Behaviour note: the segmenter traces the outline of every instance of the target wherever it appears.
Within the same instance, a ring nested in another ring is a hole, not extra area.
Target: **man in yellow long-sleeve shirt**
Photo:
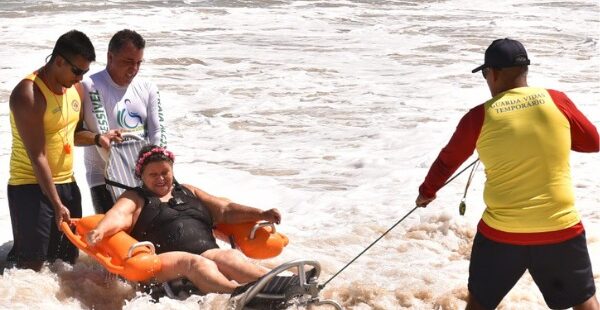
[[[484,64],[474,69],[473,73],[481,71],[493,98],[471,109],[461,120],[449,143],[440,153],[419,189],[417,206],[425,206],[435,198],[436,193],[456,169],[476,150],[485,168],[486,176],[484,199],[486,206],[473,245],[469,271],[469,297],[467,309],[494,309],[525,272],[529,271],[550,308],[599,309],[594,281],[583,225],[574,204],[575,200],[570,172],[569,155],[571,150],[582,152],[599,152],[599,134],[594,126],[564,93],[554,90],[527,86],[529,58],[523,45],[514,39],[497,39],[486,50]]]

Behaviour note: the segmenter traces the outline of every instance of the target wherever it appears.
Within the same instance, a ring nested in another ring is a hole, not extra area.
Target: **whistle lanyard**
[[[466,198],[468,190],[469,187],[474,176],[476,170],[480,162],[478,158],[469,175],[461,201],[459,205],[459,215],[464,216],[466,209]]]

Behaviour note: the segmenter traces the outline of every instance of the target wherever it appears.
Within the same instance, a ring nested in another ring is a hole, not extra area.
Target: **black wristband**
[[[97,147],[102,147],[99,140],[101,135],[102,134],[96,134],[94,138],[94,141],[95,145],[99,146]]]

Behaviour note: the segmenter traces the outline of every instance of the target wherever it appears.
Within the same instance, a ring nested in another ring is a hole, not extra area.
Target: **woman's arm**
[[[107,236],[111,236],[120,231],[128,231],[134,224],[133,220],[136,212],[135,211],[143,205],[143,200],[135,191],[128,190],[120,196],[113,207],[109,210],[98,224],[95,229],[91,230],[87,235],[87,240],[89,244],[94,245],[102,240]]]
[[[237,223],[259,221],[263,220],[266,221],[279,224],[281,220],[281,213],[276,209],[263,210],[256,208],[243,205],[233,202],[225,198],[213,196],[193,186],[186,184],[182,185],[195,194],[210,211],[215,224],[222,223]]]

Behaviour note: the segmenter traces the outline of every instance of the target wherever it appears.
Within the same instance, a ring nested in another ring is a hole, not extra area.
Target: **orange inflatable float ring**
[[[289,242],[288,238],[283,234],[276,232],[274,224],[267,222],[244,222],[246,223],[226,224],[219,224],[216,226],[215,233],[220,239],[230,242],[233,246],[237,248],[248,257],[256,259],[265,259],[274,257],[280,254]]]
[[[61,224],[61,228],[70,241],[80,249],[98,261],[111,273],[117,274],[130,281],[146,281],[151,279],[155,274],[161,270],[161,262],[159,258],[155,253],[154,245],[149,242],[139,242],[125,232],[121,231],[111,236],[106,238],[93,247],[88,244],[86,238],[86,234],[97,226],[98,222],[102,219],[104,215],[99,214],[76,219],[71,219],[75,228],[74,232],[65,221]]]

